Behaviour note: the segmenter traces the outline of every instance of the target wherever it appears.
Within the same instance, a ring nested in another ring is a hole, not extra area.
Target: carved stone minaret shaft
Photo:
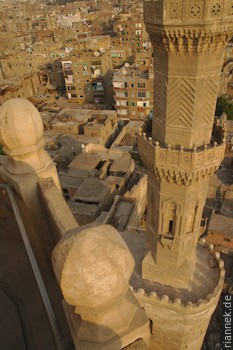
[[[233,32],[233,2],[228,0],[223,1],[185,0],[164,0],[150,1],[144,0],[144,18],[147,30],[150,36],[154,53],[154,113],[152,139],[146,140],[145,135],[140,137],[138,141],[141,157],[148,166],[148,202],[147,235],[150,252],[143,261],[143,278],[149,279],[177,287],[187,288],[192,278],[192,272],[195,265],[195,254],[197,241],[200,235],[200,222],[208,186],[209,178],[218,168],[223,158],[225,149],[224,142],[218,145],[210,143],[219,82],[225,47]]]

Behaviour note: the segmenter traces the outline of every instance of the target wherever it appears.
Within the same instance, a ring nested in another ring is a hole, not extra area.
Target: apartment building
[[[148,42],[148,35],[146,31],[145,26],[143,19],[138,16],[138,18],[133,18],[129,13],[125,16],[122,15],[117,17],[115,22],[113,28],[115,35],[112,39],[112,44],[115,45],[119,44],[123,44],[127,47],[132,47],[132,54],[136,56],[138,52],[139,54],[143,50],[145,45],[144,43]]]
[[[81,104],[88,103],[102,103],[111,104],[113,103],[112,82],[112,72],[111,59],[109,50],[101,49],[98,51],[82,51],[76,54],[72,52],[69,59],[62,61],[63,72],[65,80],[67,95],[69,100],[73,102],[77,102]]]
[[[140,72],[139,68],[135,66],[124,66],[124,67],[116,71],[113,78],[113,86],[115,106],[117,113],[119,119],[130,120],[143,120],[152,113],[153,107],[153,74],[151,70],[147,70]]]

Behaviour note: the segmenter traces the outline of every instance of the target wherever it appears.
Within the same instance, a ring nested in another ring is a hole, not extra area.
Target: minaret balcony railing
[[[144,164],[158,176],[161,180],[179,183],[186,185],[191,185],[192,183],[211,175],[218,169],[224,157],[225,151],[225,141],[221,144],[214,143],[200,147],[194,147],[191,149],[185,149],[180,145],[178,150],[173,148],[169,145],[166,147],[161,146],[158,142],[154,142],[151,138],[147,138],[145,133],[142,135],[138,135],[137,143],[141,158]]]

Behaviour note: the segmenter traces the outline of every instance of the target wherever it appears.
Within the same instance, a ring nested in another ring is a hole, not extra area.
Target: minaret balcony
[[[197,148],[195,146],[191,149],[184,149],[181,145],[178,150],[173,148],[169,145],[166,147],[161,146],[158,142],[154,142],[151,138],[147,138],[145,133],[142,135],[138,135],[138,139],[137,142],[140,155],[143,162],[149,169],[155,173],[158,178],[162,181],[177,183],[177,184],[190,185],[211,176],[219,167],[224,157],[225,151],[225,141],[221,144],[217,144],[217,142]]]

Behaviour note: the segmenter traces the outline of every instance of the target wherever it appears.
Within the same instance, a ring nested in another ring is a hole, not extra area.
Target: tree
[[[228,119],[233,120],[233,104],[229,99],[224,96],[221,96],[221,97],[217,99],[216,111],[215,113],[219,118],[224,112],[227,115]]]

